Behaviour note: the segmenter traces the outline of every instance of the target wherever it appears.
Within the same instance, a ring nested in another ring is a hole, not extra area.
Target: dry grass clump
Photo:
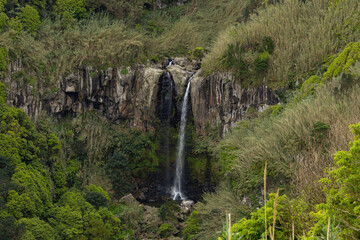
[[[258,11],[258,14],[253,14],[250,19],[246,24],[241,24],[235,27],[229,27],[223,34],[219,35],[204,63],[204,68],[208,71],[220,70],[223,66],[222,60],[226,54],[229,44],[239,45],[248,50],[260,43],[264,37],[271,37],[275,44],[274,53],[270,55],[267,76],[267,81],[273,86],[277,87],[287,84],[289,80],[289,76],[298,76],[291,81],[301,80],[305,75],[314,70],[317,64],[321,63],[325,56],[334,53],[348,41],[354,40],[358,36],[359,32],[349,30],[354,28],[359,21],[357,19],[360,12],[360,3],[355,0],[350,0],[342,1],[334,8],[328,8],[328,0],[322,0],[306,1],[306,3],[299,1],[286,0],[281,4],[271,5],[263,9]]]

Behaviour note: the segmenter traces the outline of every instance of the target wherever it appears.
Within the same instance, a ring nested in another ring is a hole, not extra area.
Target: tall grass
[[[208,193],[203,196],[203,201],[199,202],[196,207],[197,211],[199,211],[199,215],[197,217],[200,223],[198,232],[193,239],[206,240],[213,239],[217,239],[218,234],[216,233],[221,232],[223,223],[223,216],[230,212],[232,213],[232,219],[239,219],[249,214],[250,210],[249,206],[241,204],[242,199],[234,193],[231,189],[228,184],[222,183],[218,188],[216,193]]]
[[[274,53],[270,55],[268,72],[266,76],[268,83],[274,87],[284,86],[288,84],[289,80],[294,81],[300,80],[310,72],[315,70],[318,64],[322,62],[325,56],[335,53],[349,41],[356,39],[359,35],[359,30],[354,30],[359,22],[358,17],[360,10],[360,3],[355,0],[350,0],[340,1],[336,8],[328,8],[328,0],[318,0],[302,2],[302,1],[285,0],[283,4],[279,4],[271,5],[258,11],[258,14],[252,14],[249,22],[230,27],[223,34],[219,35],[203,64],[206,71],[209,72],[216,70],[221,70],[223,66],[222,60],[225,56],[229,44],[237,44],[245,49],[250,49],[260,43],[264,37],[270,37],[274,40],[275,46]],[[352,33],[349,29],[353,29]]]
[[[60,75],[66,75],[82,66],[92,66],[103,69],[109,67],[118,67],[138,63],[146,63],[148,59],[176,56],[184,56],[195,47],[209,47],[214,39],[224,27],[234,24],[243,13],[250,0],[241,1],[231,0],[211,1],[200,0],[183,5],[163,10],[138,12],[144,17],[139,18],[137,24],[128,24],[127,20],[104,13],[91,15],[88,19],[84,19],[71,27],[65,29],[60,19],[43,19],[37,37],[34,38],[26,33],[20,33],[10,30],[0,34],[0,45],[6,46],[11,54],[11,59],[21,58],[28,70],[35,71],[39,78],[50,78],[56,83]]]
[[[348,92],[343,97],[335,96],[332,92],[338,83],[334,82],[319,92],[317,98],[310,98],[299,104],[289,107],[280,115],[274,118],[269,118],[252,122],[247,126],[234,131],[222,143],[221,147],[232,147],[236,149],[233,153],[238,158],[232,164],[232,168],[231,172],[235,182],[234,186],[243,194],[245,189],[249,190],[255,186],[261,186],[262,181],[259,174],[256,174],[257,166],[261,166],[266,160],[268,163],[268,171],[270,175],[268,181],[274,183],[275,179],[282,179],[282,181],[292,181],[300,188],[292,190],[296,192],[308,190],[310,196],[322,192],[318,191],[313,192],[316,183],[314,182],[322,176],[323,168],[333,161],[331,155],[340,149],[344,149],[346,145],[351,139],[351,135],[346,130],[348,125],[359,120],[360,112],[360,107],[356,104],[360,99],[357,93],[359,88],[357,86]],[[321,141],[321,143],[317,143],[312,135],[314,124],[319,121],[329,124],[331,129]]]
[[[359,93],[360,88],[358,84],[341,92],[337,91],[343,83],[344,79],[339,77],[318,90],[317,95],[304,100],[300,103],[289,104],[280,115],[273,117],[261,117],[242,123],[226,136],[216,150],[228,152],[220,160],[226,166],[231,166],[226,175],[231,181],[231,187],[219,188],[216,193],[204,195],[205,204],[201,204],[197,209],[204,220],[201,224],[199,235],[206,231],[215,234],[218,224],[217,219],[208,216],[215,212],[214,217],[221,220],[223,215],[228,209],[240,215],[246,215],[247,206],[256,207],[262,201],[260,192],[264,185],[264,163],[267,162],[266,192],[275,192],[278,187],[282,187],[282,192],[293,198],[301,195],[301,209],[292,209],[293,216],[303,222],[306,229],[310,228],[309,212],[314,211],[314,206],[326,200],[318,180],[326,176],[325,169],[333,163],[333,154],[338,151],[346,149],[348,142],[352,140],[353,136],[348,129],[349,125],[360,121],[360,97]],[[328,124],[330,128],[326,131],[317,133],[313,125],[319,121]],[[351,73],[356,76],[360,76],[360,64],[354,66]],[[288,222],[288,229],[291,233],[291,222]]]

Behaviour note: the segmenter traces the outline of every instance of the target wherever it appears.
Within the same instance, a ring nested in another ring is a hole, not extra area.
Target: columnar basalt
[[[264,84],[253,88],[244,88],[236,80],[231,73],[215,73],[205,77],[201,76],[201,72],[199,70],[192,80],[191,96],[192,102],[192,109],[194,117],[195,126],[198,132],[205,134],[207,125],[214,127],[219,127],[219,133],[222,134],[227,132],[233,127],[235,123],[243,119],[246,110],[251,106],[260,111],[264,106],[271,105],[278,103],[279,101],[275,93]]]
[[[220,135],[226,132],[238,121],[242,120],[245,112],[250,106],[258,110],[265,106],[275,104],[279,101],[274,92],[264,85],[252,88],[244,88],[236,80],[231,73],[216,73],[203,77],[200,70],[197,71],[198,63],[190,61],[184,58],[174,58],[174,65],[166,67],[137,65],[130,67],[110,68],[106,70],[100,70],[90,67],[80,68],[72,74],[60,78],[55,87],[45,87],[42,80],[37,80],[36,86],[27,83],[23,77],[15,78],[16,74],[24,70],[20,60],[12,62],[8,67],[8,76],[2,80],[8,85],[7,98],[7,103],[16,107],[21,108],[31,117],[35,120],[43,110],[54,116],[61,116],[94,110],[99,112],[113,123],[125,122],[131,127],[135,127],[146,131],[153,129],[153,123],[157,117],[156,110],[159,103],[158,95],[160,78],[167,70],[174,80],[174,98],[180,99],[184,95],[186,87],[186,81],[192,73],[197,72],[192,80],[191,97],[192,111],[196,130],[203,135],[207,126],[218,127]]]

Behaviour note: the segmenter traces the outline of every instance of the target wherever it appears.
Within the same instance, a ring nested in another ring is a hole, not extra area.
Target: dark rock
[[[196,128],[198,132],[205,134],[207,125],[214,126],[219,126],[219,133],[222,134],[228,132],[235,124],[237,122],[243,119],[246,109],[251,106],[259,111],[265,105],[272,105],[278,103],[279,101],[274,92],[272,91],[264,84],[260,86],[252,88],[243,88],[239,82],[238,84],[231,73],[217,73],[204,77],[201,76],[201,70],[199,70],[192,80],[191,91],[192,109]]]
[[[40,112],[45,111],[54,116],[64,116],[68,114],[94,111],[98,112],[114,123],[126,122],[129,126],[147,131],[153,129],[153,125],[157,116],[156,112],[158,103],[159,80],[166,70],[155,66],[147,67],[143,65],[135,65],[131,67],[110,68],[101,71],[91,67],[80,68],[75,72],[67,76],[61,77],[56,87],[56,93],[44,85],[40,79],[37,89],[25,82],[24,78],[13,80],[15,74],[23,70],[22,62],[18,60],[9,64],[8,69],[9,75],[2,81],[8,86],[7,97],[7,104],[23,109],[26,114],[35,119],[39,116]],[[201,70],[198,70],[192,80],[191,87],[191,99],[192,109],[196,130],[204,135],[207,125],[219,127],[219,135],[225,133],[244,117],[245,112],[250,106],[261,112],[268,105],[272,105],[280,102],[274,93],[265,84],[252,88],[244,88],[236,80],[231,73],[215,73],[205,77],[201,77]],[[194,73],[197,62],[191,61],[185,58],[176,58],[172,61],[175,65],[168,66],[167,69],[173,77],[175,91],[173,97],[175,103],[180,104],[175,100],[184,94],[187,80]],[[178,110],[180,106],[176,106]]]
[[[183,200],[180,205],[181,211],[182,213],[187,214],[191,213],[191,212],[193,209],[195,203],[193,202],[195,201],[189,200]]]

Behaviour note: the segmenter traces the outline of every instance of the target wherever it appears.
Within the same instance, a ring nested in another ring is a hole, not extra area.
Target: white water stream
[[[178,151],[176,161],[176,173],[175,177],[174,184],[172,187],[172,192],[173,200],[178,200],[178,199],[182,200],[186,198],[182,190],[182,178],[183,172],[184,158],[185,136],[185,132],[187,121],[188,105],[189,99],[190,85],[192,77],[191,77],[188,82],[185,94],[182,105],[181,114],[181,118],[179,134]]]

